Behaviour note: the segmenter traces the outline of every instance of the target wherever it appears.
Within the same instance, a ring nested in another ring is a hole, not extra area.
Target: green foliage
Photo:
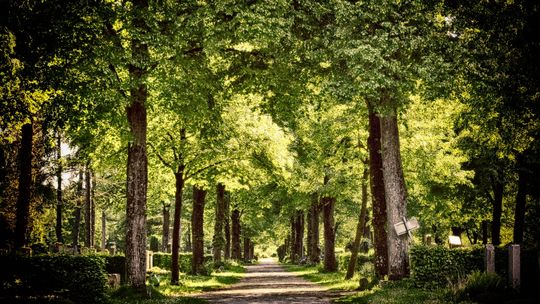
[[[468,249],[464,248],[450,249],[440,246],[414,246],[410,251],[411,276],[416,286],[430,288],[437,288],[444,287],[450,282],[454,282],[465,277],[470,273],[474,271],[483,269],[483,250],[479,248]]]
[[[155,235],[151,235],[149,239],[150,246],[150,250],[154,252],[160,251],[159,250],[160,245],[158,237]]]
[[[409,280],[401,280],[403,281],[390,282],[386,282],[370,290],[363,291],[356,294],[349,295],[333,301],[336,303],[351,303],[366,304],[370,303],[391,304],[427,303],[436,304],[446,304],[452,302],[445,293],[444,290],[429,290],[417,288]]]
[[[171,254],[157,252],[153,254],[153,265],[162,269],[171,270],[172,259],[171,258]],[[180,272],[188,273],[191,271],[192,253],[179,253],[179,268]],[[204,255],[204,263],[205,265],[213,261],[213,255]],[[212,268],[209,268],[210,272]]]
[[[371,253],[359,253],[357,258],[356,269],[358,271],[362,270],[365,265],[365,264],[370,263],[372,264],[374,260],[374,256],[372,251]],[[337,255],[338,265],[340,270],[342,271],[346,271],[348,267],[349,261],[350,263],[351,253],[349,252],[345,252]]]
[[[103,257],[105,260],[105,268],[106,272],[110,274],[112,273],[116,273],[120,274],[122,283],[125,283],[126,279],[126,260],[125,256],[119,255],[112,256],[108,255],[104,255]]]
[[[479,271],[475,271],[470,274],[464,280],[456,282],[455,284],[451,284],[449,293],[453,299],[457,301],[466,300],[471,300],[482,303],[487,303],[502,302],[504,298],[509,296],[510,290],[505,281],[499,275],[491,273],[487,273]]]
[[[60,255],[56,256],[44,255],[30,257],[17,255],[1,255],[0,260],[3,267],[0,277],[2,283],[1,296],[9,299],[16,296],[44,298],[53,295],[79,303],[100,303],[106,300],[107,282],[106,284],[105,260],[98,256],[78,256]]]

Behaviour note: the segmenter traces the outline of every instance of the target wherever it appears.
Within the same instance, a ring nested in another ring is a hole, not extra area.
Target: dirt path
[[[241,304],[248,303],[315,303],[319,304],[326,303],[330,303],[332,298],[338,297],[340,294],[330,292],[325,288],[310,282],[287,271],[280,267],[274,259],[262,259],[258,265],[247,266],[247,272],[240,282],[226,289],[205,293],[198,296],[198,298],[204,299],[212,303],[237,303]]]

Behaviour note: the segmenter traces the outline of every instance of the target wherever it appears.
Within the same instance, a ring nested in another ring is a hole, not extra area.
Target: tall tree
[[[19,152],[19,186],[17,202],[16,222],[15,231],[15,238],[14,242],[15,248],[20,248],[27,245],[27,234],[29,218],[30,204],[32,189],[31,190],[32,182],[32,145],[34,133],[32,121],[23,125],[22,129],[21,146]]]
[[[192,226],[192,240],[193,244],[192,257],[192,265],[191,274],[200,274],[204,272],[204,231],[203,227],[204,221],[204,213],[205,199],[207,191],[197,186],[193,186],[193,197]]]
[[[218,267],[222,262],[222,251],[224,251],[225,243],[224,229],[225,223],[226,210],[225,206],[226,202],[225,193],[225,186],[221,183],[216,184],[216,193],[215,220],[213,240],[213,252],[214,262]]]

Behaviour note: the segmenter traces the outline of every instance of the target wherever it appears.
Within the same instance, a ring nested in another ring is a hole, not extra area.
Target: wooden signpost
[[[395,224],[394,225],[395,230],[398,236],[405,234],[407,234],[410,239],[412,240],[412,236],[411,231],[418,229],[420,226],[417,219],[415,218],[414,217],[407,221],[405,217],[402,217],[402,221]]]

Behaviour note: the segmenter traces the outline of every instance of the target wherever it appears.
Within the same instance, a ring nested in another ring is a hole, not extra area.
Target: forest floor
[[[343,293],[333,292],[324,287],[308,281],[297,275],[286,270],[278,264],[275,259],[261,259],[257,265],[246,266],[247,271],[240,282],[222,290],[207,292],[195,297],[206,300],[210,303],[237,303],[241,304],[246,303],[315,303],[319,304],[326,303],[331,303],[331,301],[343,295]]]

